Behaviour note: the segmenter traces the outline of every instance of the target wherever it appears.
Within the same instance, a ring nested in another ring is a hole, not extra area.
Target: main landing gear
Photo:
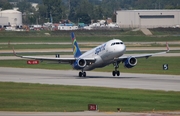
[[[119,63],[118,62],[114,62],[113,64],[115,69],[115,71],[112,71],[112,75],[114,76],[118,75],[116,76],[120,76],[120,71],[116,70],[119,68]]]
[[[86,72],[84,72],[83,69],[80,73],[79,71],[79,77],[86,77]]]

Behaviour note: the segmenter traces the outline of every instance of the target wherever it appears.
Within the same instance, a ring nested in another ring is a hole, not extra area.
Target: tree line
[[[2,10],[11,9],[14,7],[18,7],[20,12],[22,12],[23,16],[23,23],[26,24],[34,24],[39,23],[37,24],[42,24],[46,22],[50,22],[53,21],[54,23],[58,23],[62,20],[69,20],[75,23],[82,22],[88,24],[90,24],[92,19],[95,23],[98,19],[103,19],[112,18],[115,23],[116,19],[115,17],[116,13],[116,10],[125,10],[146,9],[180,9],[180,0],[0,0],[0,8],[2,8]],[[39,3],[38,4],[37,8],[32,7],[31,2],[35,3]],[[14,4],[10,4],[10,2],[17,2],[17,4],[13,5]]]

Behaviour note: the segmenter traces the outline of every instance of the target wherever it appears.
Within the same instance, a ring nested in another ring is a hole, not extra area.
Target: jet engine
[[[77,59],[76,62],[75,61],[73,65],[74,69],[82,69],[87,65],[86,60],[82,59]]]
[[[137,63],[137,59],[133,57],[130,57],[126,59],[124,63],[124,65],[126,68],[130,68],[134,67]]]

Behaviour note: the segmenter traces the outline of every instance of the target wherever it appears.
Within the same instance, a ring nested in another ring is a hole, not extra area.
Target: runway
[[[3,82],[13,82],[34,83],[46,84],[65,85],[69,85],[86,86],[107,87],[116,88],[120,88],[141,89],[153,90],[174,91],[180,91],[180,76],[178,75],[163,75],[143,74],[122,73],[120,77],[113,77],[110,72],[95,72],[93,71],[87,72],[87,77],[85,78],[81,77],[81,78],[76,75],[78,75],[78,71],[72,70],[53,70],[35,69],[15,68],[8,68],[0,67],[0,81]]]
[[[92,112],[86,111],[84,112],[0,112],[0,116],[179,116],[180,114],[180,112],[167,112],[165,113],[161,112],[157,113],[159,112],[155,113],[136,113],[130,112],[132,113],[128,112]]]

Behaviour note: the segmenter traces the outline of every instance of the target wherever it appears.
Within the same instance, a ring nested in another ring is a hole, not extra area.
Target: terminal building
[[[115,12],[117,13],[116,19],[116,23],[122,28],[150,28],[165,27],[163,28],[172,27],[180,27],[180,10],[120,10]]]

